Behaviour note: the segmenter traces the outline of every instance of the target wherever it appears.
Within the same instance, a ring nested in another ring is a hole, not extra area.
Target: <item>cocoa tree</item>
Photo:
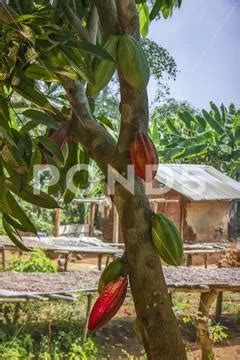
[[[0,42],[1,54],[0,77],[0,115],[1,155],[0,178],[2,191],[0,201],[4,228],[9,237],[23,250],[28,250],[22,241],[18,231],[30,231],[36,234],[36,228],[23,211],[16,200],[16,196],[28,202],[47,208],[54,208],[58,206],[56,199],[44,192],[35,193],[31,181],[33,177],[32,169],[34,164],[54,164],[60,170],[60,179],[57,185],[51,187],[49,192],[53,194],[63,194],[66,201],[70,201],[65,176],[68,168],[89,156],[96,161],[107,178],[108,164],[125,177],[130,159],[130,146],[136,133],[140,131],[147,134],[149,117],[146,87],[148,78],[148,71],[143,51],[134,43],[140,41],[140,30],[145,37],[151,20],[156,18],[170,16],[175,6],[181,6],[181,0],[159,0],[152,2],[128,0],[56,0],[52,1],[10,0],[1,2],[0,7],[1,35]],[[112,200],[118,211],[125,244],[130,283],[140,331],[148,359],[186,359],[186,354],[178,326],[171,307],[159,257],[152,243],[151,224],[151,212],[141,179],[135,176],[135,190],[134,195],[117,182]],[[120,103],[121,123],[117,142],[94,115],[94,100],[98,93],[110,80],[115,71],[117,71],[120,90]],[[123,37],[133,42],[135,60],[128,69],[124,63],[124,46],[119,59],[116,46]],[[14,97],[17,93],[31,108],[20,112],[14,108]],[[80,172],[74,182],[81,187],[86,183],[85,174]],[[64,151],[66,140],[72,148],[70,157]]]

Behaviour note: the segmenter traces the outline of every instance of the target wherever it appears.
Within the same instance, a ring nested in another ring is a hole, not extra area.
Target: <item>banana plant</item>
[[[240,169],[240,163],[239,159],[240,149],[240,110],[237,110],[232,103],[227,109],[223,104],[219,107],[211,101],[209,111],[204,109],[196,114],[192,114],[187,110],[181,111],[175,116],[168,115],[164,119],[160,119],[157,112],[155,112],[150,128],[150,133],[155,140],[159,154],[163,161],[169,162],[202,163],[212,165],[224,172],[235,178]],[[161,129],[159,124],[161,120]]]

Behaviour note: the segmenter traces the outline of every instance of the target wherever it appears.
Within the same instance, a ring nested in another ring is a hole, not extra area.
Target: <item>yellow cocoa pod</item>
[[[114,61],[114,62],[109,61],[104,59],[98,60],[95,62],[93,71],[94,77],[94,84],[88,84],[88,86],[87,91],[88,95],[93,96],[100,92],[103,88],[107,86],[107,85],[111,79],[116,69],[117,51],[119,39],[119,36],[115,35],[110,35],[103,48],[105,50],[111,55]]]
[[[150,76],[150,72],[146,56],[141,46],[137,40],[132,36],[128,34],[123,34],[119,40],[118,53],[118,60],[121,71],[126,81],[133,87],[139,90],[144,90],[147,86]]]

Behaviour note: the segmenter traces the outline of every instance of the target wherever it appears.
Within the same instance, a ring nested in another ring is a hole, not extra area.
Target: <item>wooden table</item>
[[[17,303],[23,301],[42,301],[51,300],[74,301],[83,295],[87,295],[87,308],[84,335],[86,338],[87,326],[93,295],[96,290],[100,272],[96,271],[87,273],[83,272],[71,272],[51,274],[36,273],[34,274],[27,274],[12,272],[0,272],[0,302],[12,302]],[[175,292],[200,293],[199,312],[199,317],[197,315],[194,323],[198,331],[198,338],[202,348],[203,359],[207,359],[213,352],[213,344],[210,337],[209,324],[211,307],[219,294],[227,291],[234,292],[240,292],[240,268],[219,268],[211,269],[178,267],[164,267],[164,273],[168,289],[170,295]],[[217,318],[221,315],[219,304],[217,304],[216,313]]]
[[[98,269],[101,270],[102,268],[102,264],[103,256],[107,257],[106,263],[108,264],[110,257],[115,258],[122,255],[123,251],[106,245],[100,246],[87,246],[57,245],[57,244],[53,246],[47,243],[43,239],[43,241],[33,238],[24,238],[24,243],[31,249],[38,247],[46,253],[50,253],[58,255],[62,255],[64,259],[64,271],[67,271],[68,261],[71,254],[89,255],[93,255],[97,256],[98,260]],[[5,251],[9,251],[18,250],[15,245],[6,238],[0,237],[0,249],[2,266],[5,271],[6,267],[6,260]]]

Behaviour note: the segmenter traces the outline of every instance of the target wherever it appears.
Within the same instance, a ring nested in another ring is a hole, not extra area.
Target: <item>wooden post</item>
[[[115,206],[113,204],[113,243],[117,244],[118,242],[119,244],[119,218],[118,213]]]
[[[86,341],[88,329],[88,323],[90,315],[91,307],[93,298],[93,294],[88,294],[87,297],[87,302],[86,315],[84,328],[83,333],[83,340],[82,338],[83,343]]]
[[[192,265],[192,254],[187,254],[187,267],[193,266]]]
[[[217,297],[218,293],[214,290],[211,291],[206,293],[202,293],[200,297],[199,311],[200,315],[196,318],[195,323],[195,324],[197,328],[198,338],[199,343],[200,341],[202,352],[202,360],[205,360],[214,359],[213,341],[212,340],[210,336],[210,332],[209,328],[210,320],[209,315],[211,306]]]
[[[216,307],[215,314],[216,319],[219,319],[222,314],[222,310],[223,298],[223,292],[219,292],[216,303]]]
[[[60,233],[61,217],[61,210],[62,209],[59,208],[55,209],[54,220],[54,235],[55,237],[59,237]]]
[[[91,238],[94,234],[94,223],[95,217],[96,203],[92,203],[90,204],[90,208],[89,225],[89,235]]]
[[[208,266],[208,254],[207,252],[204,256],[204,266],[206,270]]]
[[[4,244],[1,248],[2,258],[2,265],[4,271],[6,268],[5,253]]]
[[[103,256],[104,255],[100,254],[98,256],[98,270],[102,270],[102,260]]]

